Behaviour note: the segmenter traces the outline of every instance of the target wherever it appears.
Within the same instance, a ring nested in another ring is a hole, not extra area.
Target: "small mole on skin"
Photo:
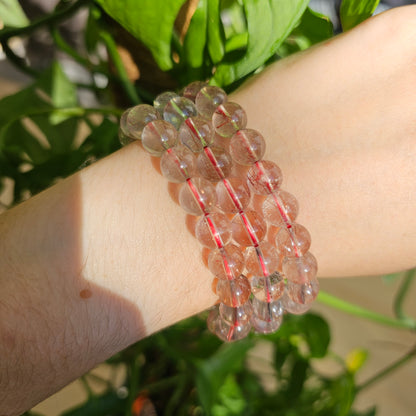
[[[80,292],[79,294],[82,299],[87,299],[91,297],[92,295],[92,291],[89,289],[85,289],[81,291]]]

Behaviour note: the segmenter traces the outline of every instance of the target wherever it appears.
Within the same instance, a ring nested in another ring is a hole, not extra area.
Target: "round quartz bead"
[[[250,284],[247,279],[244,275],[241,275],[235,279],[231,280],[219,280],[217,286],[217,294],[221,302],[228,306],[233,307],[237,307],[241,306],[248,301],[250,296],[251,292]]]
[[[192,82],[187,86],[183,89],[182,96],[194,102],[197,94],[203,87],[207,86],[207,83],[202,81],[195,81],[193,82]]]
[[[219,105],[214,112],[212,119],[212,123],[217,134],[223,137],[230,137],[239,130],[245,127],[247,123],[247,117],[245,112],[242,107],[235,103],[231,102],[226,102],[226,103]]]
[[[270,161],[259,161],[252,166],[247,173],[248,182],[250,185],[254,193],[264,195],[266,195],[277,191],[281,184],[283,179],[281,171],[279,167],[274,163]]]
[[[142,132],[145,126],[150,122],[161,118],[159,114],[152,106],[145,104],[141,104],[125,111],[121,117],[120,122],[120,129],[122,137],[127,137],[133,140],[141,140]]]
[[[230,152],[233,159],[240,164],[249,166],[260,160],[264,155],[266,147],[264,138],[260,133],[252,129],[243,129],[234,134],[230,142]]]
[[[246,209],[250,203],[251,197],[250,191],[247,182],[237,177],[232,177],[219,182],[216,186],[217,200],[217,204],[219,208],[223,211],[227,213],[236,213]]]
[[[208,146],[213,143],[214,137],[214,132],[211,123],[201,117],[191,117],[186,120],[181,126],[179,130],[179,138],[183,145],[189,148],[192,152],[197,153],[202,151],[204,147]]]
[[[253,292],[254,297],[264,302],[268,302],[275,301],[279,299],[283,296],[285,286],[284,281],[282,277],[278,272],[274,272],[267,276],[254,276],[251,280],[252,294]]]
[[[220,248],[228,244],[231,239],[231,221],[223,214],[215,211],[214,213],[201,217],[196,224],[195,229],[195,235],[199,242],[210,249]]]
[[[261,216],[257,212],[249,210],[244,213],[236,214],[232,220],[232,232],[233,240],[238,244],[242,246],[250,246],[255,245],[262,241],[266,233],[267,229],[266,224]]]
[[[230,175],[232,167],[232,160],[230,155],[223,148],[217,147],[206,147],[203,152],[198,155],[197,160],[197,168],[200,175],[209,180],[213,182],[217,182],[228,177]]]
[[[155,99],[153,103],[155,109],[163,116],[164,110],[166,106],[172,98],[178,97],[178,94],[174,93],[176,92],[167,91],[158,95]]]
[[[210,211],[214,208],[216,201],[216,195],[214,186],[208,181],[202,178],[197,177],[188,180],[184,183],[179,192],[179,204],[185,211],[192,215],[202,215]]]
[[[295,197],[291,194],[285,191],[281,190],[267,196],[263,203],[262,207],[263,213],[265,220],[276,226],[280,226],[284,222],[294,222],[297,216],[299,208],[298,203]]]
[[[251,322],[253,327],[253,328],[256,333],[263,334],[268,334],[276,332],[280,327],[282,323],[283,317],[281,316],[273,320],[266,321],[261,319],[254,315],[253,314]]]
[[[197,111],[194,103],[186,98],[178,96],[170,100],[165,107],[163,114],[163,118],[170,123],[174,125],[178,130],[183,121],[190,117],[193,117],[197,115]]]
[[[244,325],[250,322],[250,320],[253,310],[251,302],[247,301],[246,303],[241,306],[237,307],[231,307],[221,303],[219,307],[219,312],[222,319],[229,324],[238,325]]]
[[[195,104],[200,115],[206,118],[211,120],[213,114],[217,107],[227,101],[227,96],[224,90],[218,87],[214,86],[205,86],[200,90],[196,96],[195,100]]]
[[[268,274],[273,272],[277,270],[279,263],[279,255],[275,247],[271,244],[266,241],[261,241],[257,247],[247,247],[245,251],[245,260],[247,272],[253,275],[263,275],[264,273]]]
[[[253,314],[262,320],[266,321],[270,321],[282,318],[283,314],[283,307],[281,301],[279,300],[269,302],[260,300],[258,298],[254,297],[252,300]]]
[[[283,261],[282,268],[283,273],[287,279],[287,280],[295,283],[302,284],[307,283],[314,279],[317,273],[317,262],[314,256],[308,251],[306,254],[300,257],[285,257]]]
[[[283,308],[286,312],[296,315],[300,315],[306,313],[311,307],[312,303],[308,304],[300,304],[293,301],[289,296],[287,290],[285,290],[281,300]]]
[[[242,325],[232,325],[220,320],[218,328],[214,333],[223,341],[228,342],[232,342],[240,340],[245,338],[249,333],[251,329],[251,324],[249,323]]]
[[[219,279],[235,279],[239,277],[244,267],[244,257],[239,248],[233,244],[229,244],[223,248],[214,250],[210,252],[208,259],[208,267],[211,272]]]
[[[313,302],[317,296],[319,291],[319,283],[316,277],[306,283],[300,284],[289,281],[287,283],[287,289],[289,297],[296,303],[301,304],[309,304]]]
[[[195,176],[195,166],[196,162],[194,154],[186,148],[181,146],[177,146],[176,148],[170,149],[162,155],[160,163],[161,173],[171,182],[180,183],[191,177]]]
[[[276,246],[280,253],[284,256],[292,257],[294,256],[299,257],[305,254],[309,250],[311,243],[311,237],[308,231],[305,227],[297,223],[293,223],[289,226],[281,228],[276,237]]]
[[[176,129],[169,123],[163,120],[156,120],[147,124],[144,128],[142,134],[142,145],[151,155],[159,157],[168,149],[173,147],[176,145],[178,138],[178,133]]]

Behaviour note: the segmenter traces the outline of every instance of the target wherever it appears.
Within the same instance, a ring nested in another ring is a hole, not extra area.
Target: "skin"
[[[186,215],[171,197],[165,179],[150,167],[150,157],[136,144],[132,144],[70,177],[0,216],[0,415],[20,414],[123,348],[152,333],[211,306],[217,300],[211,289],[212,276],[203,263],[199,245],[184,224]],[[349,32],[311,50],[274,64],[230,97],[246,109],[250,127],[260,130],[268,143],[265,157],[278,163],[284,174],[283,188],[297,196],[301,209],[298,221],[309,229],[313,237],[312,251],[319,260],[319,277],[386,273],[415,267],[416,249],[416,118],[416,7],[412,6],[384,13]]]

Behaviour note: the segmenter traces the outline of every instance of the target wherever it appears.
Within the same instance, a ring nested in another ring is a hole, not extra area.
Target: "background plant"
[[[0,0],[0,15],[4,26],[0,32],[2,50],[10,62],[34,80],[28,86],[0,101],[0,186],[12,182],[13,194],[9,205],[15,204],[77,170],[90,161],[104,156],[118,149],[117,130],[118,119],[124,108],[143,102],[150,102],[157,93],[167,89],[179,89],[195,79],[207,79],[231,92],[248,77],[268,64],[333,36],[333,27],[328,18],[308,8],[308,0],[275,1],[243,0],[124,0],[93,0],[59,1],[54,11],[33,20],[28,19],[17,0]],[[117,388],[108,380],[101,380],[107,387],[105,393],[96,396],[89,387],[93,374],[82,377],[89,399],[81,406],[64,415],[138,415],[145,404],[152,402],[159,414],[170,415],[342,415],[359,415],[351,409],[355,396],[365,388],[412,358],[416,352],[415,348],[361,385],[356,384],[355,375],[365,361],[366,353],[357,349],[345,360],[330,353],[330,331],[325,319],[312,313],[300,317],[288,316],[278,333],[268,336],[255,336],[232,345],[223,345],[206,330],[203,317],[194,317],[144,340],[111,358],[107,363],[115,367],[122,364],[128,369],[123,389]],[[324,293],[320,293],[320,301],[350,313],[388,325],[414,331],[416,322],[404,313],[403,304],[414,276],[413,270],[404,276],[394,304],[395,318],[384,316]],[[82,82],[68,75],[66,66],[58,59],[51,61],[49,68],[39,68],[15,47],[17,41],[26,42],[40,30],[47,34],[60,54],[78,65],[85,78]],[[379,1],[343,0],[339,14],[344,30],[348,30],[372,14]],[[261,381],[258,372],[247,365],[247,356],[260,343],[271,347],[269,367],[277,386],[270,390]],[[61,25],[82,9],[88,11],[80,43],[76,47],[64,35]],[[337,376],[327,377],[315,370],[313,362],[324,357],[332,359],[339,369]],[[85,92],[93,97],[94,107],[85,104]],[[360,416],[377,414],[374,407]],[[139,69],[140,77],[132,75]]]

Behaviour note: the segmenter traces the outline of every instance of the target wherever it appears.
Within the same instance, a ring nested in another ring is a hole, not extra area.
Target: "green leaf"
[[[236,61],[228,62],[224,61],[218,65],[212,82],[213,84],[223,86],[228,85],[255,70],[274,54],[278,48],[298,22],[308,4],[308,0],[278,1],[250,0],[243,0],[248,30],[248,40],[246,53]]]
[[[315,314],[310,313],[303,316],[302,324],[302,328],[305,339],[309,347],[311,357],[318,358],[324,357],[326,354],[329,346],[330,340],[330,329],[328,323],[321,317]]]
[[[2,22],[5,27],[22,27],[26,26],[29,22],[20,5],[17,0],[0,0],[0,22]]]
[[[104,9],[107,13],[119,23],[129,32],[147,46],[151,52],[155,60],[161,69],[166,71],[173,67],[173,63],[171,55],[171,41],[174,28],[174,22],[181,7],[186,0],[142,0],[139,2],[136,0],[124,0],[122,6],[119,0],[96,0]]]
[[[245,357],[248,350],[252,348],[254,344],[251,340],[247,339],[231,344],[225,344],[217,350],[217,352],[207,359],[197,363],[197,370],[196,381],[197,391],[201,404],[208,415],[211,414],[211,409],[218,399],[219,389],[228,375],[241,369]]]
[[[184,40],[183,49],[183,53],[186,60],[192,68],[198,68],[202,66],[204,61],[204,54],[207,35],[207,0],[199,0],[197,7],[191,19],[191,21]]]
[[[340,14],[341,24],[344,32],[354,27],[372,15],[378,5],[380,0],[343,0],[341,4],[340,10]]]
[[[355,388],[354,379],[353,375],[349,373],[345,373],[338,378],[332,381],[330,389],[331,397],[335,411],[337,416],[347,416],[349,413],[355,397]]]
[[[364,411],[356,411],[352,410],[349,414],[349,416],[376,416],[377,412],[377,408],[375,406],[371,408]]]
[[[238,384],[234,375],[228,375],[225,380],[223,384],[220,388],[218,392],[219,404],[215,404],[212,409],[213,416],[239,416],[243,414],[247,404],[243,394]]]
[[[224,36],[222,24],[220,17],[220,0],[209,0],[207,9],[208,17],[207,37],[208,43],[207,45],[209,54],[213,63],[216,64],[221,61],[224,55]]]

